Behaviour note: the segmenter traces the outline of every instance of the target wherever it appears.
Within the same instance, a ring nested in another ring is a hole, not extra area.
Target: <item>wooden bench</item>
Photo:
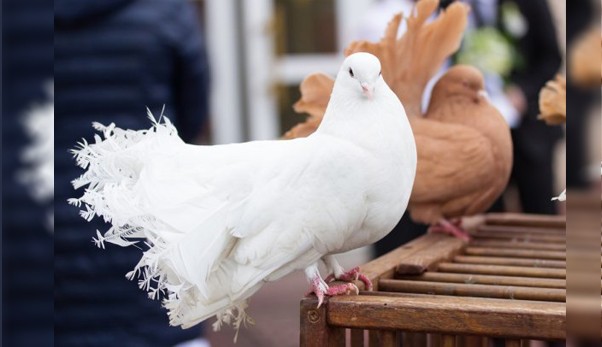
[[[331,297],[318,309],[316,297],[305,298],[301,301],[300,318],[300,346],[305,347],[346,346],[398,346],[401,339],[404,346],[487,346],[490,338],[503,338],[507,346],[527,346],[527,339],[550,340],[565,340],[566,320],[566,261],[565,218],[561,216],[547,216],[512,214],[487,214],[474,227],[472,239],[467,245],[457,239],[442,234],[427,234],[361,267],[362,272],[373,281],[374,291],[361,291],[359,295]]]

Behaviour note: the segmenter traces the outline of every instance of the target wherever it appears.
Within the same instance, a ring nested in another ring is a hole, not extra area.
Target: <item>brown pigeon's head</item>
[[[436,84],[433,91],[433,97],[439,97],[446,98],[450,96],[455,96],[462,95],[478,101],[480,97],[486,95],[485,90],[483,74],[476,68],[466,65],[456,65],[449,69],[440,79]]]

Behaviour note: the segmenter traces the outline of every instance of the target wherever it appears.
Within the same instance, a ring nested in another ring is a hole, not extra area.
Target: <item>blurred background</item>
[[[227,328],[216,334],[209,324],[184,331],[167,327],[166,312],[123,276],[134,266],[140,254],[134,249],[111,250],[111,254],[95,248],[91,241],[96,229],[106,230],[104,223],[87,224],[65,200],[74,194],[69,182],[79,174],[68,151],[79,139],[92,137],[91,121],[114,122],[125,128],[148,128],[145,105],[158,115],[164,106],[187,143],[216,144],[277,138],[306,116],[294,113],[292,105],[300,97],[298,86],[308,74],[319,71],[335,76],[343,57],[342,50],[354,39],[378,40],[389,18],[398,10],[408,14],[414,2],[407,0],[136,0],[56,0],[54,9],[43,1],[7,1],[4,10],[13,20],[4,22],[4,43],[12,43],[11,49],[4,48],[3,133],[3,265],[5,278],[3,327],[12,346],[52,346],[52,295],[55,301],[54,318],[57,346],[125,345],[130,346],[233,346],[234,332]],[[563,128],[555,129],[549,142],[554,196],[565,188],[585,191],[598,181],[600,116],[599,92],[584,91],[566,103],[580,108],[569,116],[569,144],[562,138]],[[54,97],[47,86],[55,73],[56,117],[54,234],[48,231],[48,201],[41,203],[16,184],[23,165],[19,155],[29,142],[21,120],[34,106],[47,104]],[[277,282],[268,284],[252,299],[249,312],[258,325],[241,331],[236,346],[298,346],[298,303],[308,286],[302,273],[295,273]],[[562,58],[553,69],[565,74],[566,43],[576,38],[598,14],[596,1],[542,0],[549,8],[554,29],[548,33]],[[349,267],[365,263],[376,254],[370,247],[341,256],[341,265]],[[510,186],[504,197],[504,208],[509,211],[523,211],[517,187]],[[465,2],[478,5],[495,22],[496,15],[488,11],[496,7],[496,1],[474,0]],[[564,205],[550,202],[550,213],[564,213]],[[397,240],[387,246],[396,247],[401,241]],[[552,196],[538,196],[544,202]],[[566,151],[572,160],[567,164]]]
[[[352,40],[363,39],[378,40],[393,13],[403,10],[407,13],[412,7],[412,1],[394,0],[358,0],[353,2],[353,6],[342,0],[313,1],[309,0],[262,0],[243,2],[233,0],[215,1],[202,0],[194,2],[199,11],[200,20],[204,23],[212,75],[210,121],[206,140],[212,143],[226,143],[250,140],[276,138],[305,117],[293,111],[292,105],[300,96],[298,85],[309,73],[320,72],[335,75],[343,57],[341,52]],[[556,38],[564,56],[565,46],[565,2],[550,0],[549,4],[554,19],[555,33],[551,33]],[[564,142],[557,142],[554,159],[555,191],[559,192],[564,188],[565,176]],[[588,163],[595,163],[599,156],[596,149],[583,151]],[[511,201],[506,207],[510,210],[519,210],[517,199],[510,194]],[[496,1],[482,1],[490,4]],[[587,127],[583,129],[599,129],[592,127]]]

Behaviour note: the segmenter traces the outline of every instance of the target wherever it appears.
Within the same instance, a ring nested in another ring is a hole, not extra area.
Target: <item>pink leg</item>
[[[311,285],[310,290],[306,295],[315,294],[318,299],[318,309],[323,303],[325,296],[348,295],[355,291],[355,295],[359,294],[359,290],[355,284],[351,283],[345,283],[329,285],[324,289],[319,278],[317,277],[311,281]]]
[[[442,233],[448,234],[467,242],[470,241],[470,237],[468,233],[461,228],[461,220],[457,220],[453,222],[451,222],[445,219],[441,219],[438,223],[434,225],[429,228],[429,232]]]
[[[311,284],[310,289],[306,294],[306,296],[310,295],[311,293],[315,294],[318,299],[318,308],[322,305],[324,298],[325,294],[329,291],[327,286],[325,291],[319,277],[315,277],[311,280]]]

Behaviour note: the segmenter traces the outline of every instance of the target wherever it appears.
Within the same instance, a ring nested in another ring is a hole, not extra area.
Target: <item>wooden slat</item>
[[[466,273],[514,276],[535,277],[565,279],[566,277],[566,269],[539,268],[512,266],[485,265],[471,264],[446,263],[441,263],[438,267],[438,271],[443,272]]]
[[[539,288],[525,287],[498,286],[470,284],[431,282],[401,280],[385,279],[381,279],[379,285],[382,291],[388,291],[410,293],[461,296],[484,297],[490,298],[511,299],[564,302],[566,299],[566,291],[563,289]]]
[[[345,329],[329,325],[327,321],[326,304],[317,309],[317,298],[305,298],[301,300],[300,331],[300,347],[336,347],[345,345]]]
[[[497,248],[518,249],[544,250],[557,251],[566,251],[566,244],[564,243],[559,244],[555,243],[544,243],[522,242],[518,242],[484,239],[475,239],[470,242],[470,246],[473,247]]]
[[[513,339],[509,339],[505,341],[505,347],[521,347],[521,340]]]
[[[364,330],[362,329],[350,329],[350,341],[351,347],[363,347],[364,345]]]
[[[459,263],[480,264],[498,265],[521,266],[540,268],[555,268],[566,269],[566,261],[556,260],[537,259],[519,258],[488,257],[472,256],[458,255],[453,258],[453,262]]]
[[[485,231],[492,232],[512,233],[519,234],[528,234],[561,235],[566,235],[566,228],[547,228],[537,227],[519,226],[497,225],[489,225],[485,224],[477,226],[477,232]]]
[[[533,214],[505,213],[491,213],[486,215],[485,216],[485,224],[494,225],[523,226],[553,228],[557,229],[566,227],[566,216],[537,215]]]
[[[544,234],[540,234],[534,233],[529,234],[513,232],[482,231],[478,231],[477,233],[470,235],[475,239],[489,239],[512,240],[517,243],[521,242],[525,243],[527,242],[538,243],[536,242],[545,243],[565,243],[566,239],[565,235]]]
[[[333,325],[343,327],[373,329],[390,329],[419,332],[430,332],[448,334],[462,334],[471,333],[480,335],[519,338],[565,339],[565,317],[566,305],[562,303],[548,303],[514,300],[510,306],[507,300],[464,297],[435,296],[411,294],[389,294],[385,295],[375,295],[343,296],[330,298],[328,305],[328,322]],[[316,298],[311,299],[315,304]]]
[[[508,257],[531,258],[547,259],[560,260],[566,260],[566,252],[560,251],[535,250],[513,249],[485,248],[486,247],[467,247],[464,252],[464,253],[468,255],[491,256],[504,256]]]
[[[427,335],[423,333],[418,333],[404,332],[402,335],[402,346],[405,347],[426,347],[427,343]]]
[[[449,237],[435,243],[430,247],[421,249],[414,253],[400,260],[395,269],[395,273],[407,275],[420,274],[428,270],[434,269],[439,262],[450,260],[453,256],[459,252],[465,247],[465,243],[458,239]]]
[[[486,343],[486,342],[484,337],[480,336],[460,335],[461,336],[457,336],[456,343],[458,346],[465,347],[489,347],[489,345],[484,343]]]
[[[449,236],[440,234],[433,233],[431,234],[427,234],[404,245],[360,267],[362,272],[362,273],[370,279],[373,283],[375,285],[374,290],[378,290],[378,279],[383,278],[392,278],[398,264],[409,258],[414,254],[425,249],[429,249],[439,242],[443,241],[447,242],[452,239]],[[364,289],[364,285],[361,281],[356,281],[356,284],[360,290]]]
[[[379,346],[386,347],[397,347],[398,343],[397,339],[397,335],[395,331],[393,330],[380,330],[376,332],[377,342],[376,346],[381,347]]]
[[[456,345],[456,337],[453,335],[443,335],[442,338],[442,347],[455,347]]]
[[[442,343],[442,335],[440,334],[429,334],[429,347],[441,347]]]
[[[474,284],[484,284],[506,286],[541,287],[546,288],[566,288],[566,281],[562,279],[551,279],[541,278],[519,277],[484,275],[467,274],[449,273],[427,272],[418,276],[399,276],[396,278],[418,281],[427,281],[448,282]]]

